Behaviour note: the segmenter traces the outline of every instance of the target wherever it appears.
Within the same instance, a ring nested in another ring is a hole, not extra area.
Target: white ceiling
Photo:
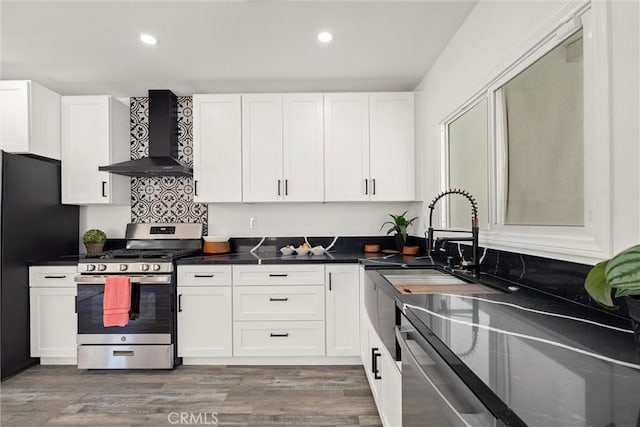
[[[300,1],[294,2],[274,1],[9,1],[0,1],[0,78],[5,79],[32,79],[64,95],[79,94],[111,94],[117,96],[144,96],[148,89],[168,88],[180,95],[199,93],[325,91],[377,91],[414,89],[472,9],[478,0],[460,1]],[[335,37],[329,45],[320,45],[315,37],[321,29],[331,31]],[[137,37],[143,32],[153,34],[160,42],[152,47],[142,44]]]

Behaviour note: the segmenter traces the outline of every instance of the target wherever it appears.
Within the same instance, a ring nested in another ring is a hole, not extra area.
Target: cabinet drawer
[[[233,288],[233,306],[234,320],[246,321],[255,320],[324,320],[324,286],[243,286]]]
[[[29,267],[29,287],[75,287],[74,277],[77,273],[77,266],[45,266],[41,267]]]
[[[234,337],[233,342],[234,356],[324,356],[325,339],[324,322],[320,321],[274,321],[272,322],[234,322]]]
[[[233,281],[234,285],[324,285],[324,265],[242,265],[233,267]]]
[[[179,265],[177,271],[178,286],[231,286],[232,270],[230,266],[193,265],[195,266],[185,265]]]

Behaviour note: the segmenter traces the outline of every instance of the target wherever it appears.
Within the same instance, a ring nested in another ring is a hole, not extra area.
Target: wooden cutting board
[[[501,291],[485,286],[478,284],[460,284],[456,285],[393,285],[401,294],[443,294],[443,293],[464,295],[465,294],[473,294],[477,293],[488,294],[494,294],[501,293]]]

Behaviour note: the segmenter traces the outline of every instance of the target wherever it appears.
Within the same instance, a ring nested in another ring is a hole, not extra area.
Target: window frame
[[[520,54],[503,63],[495,77],[469,98],[457,109],[440,122],[441,152],[441,185],[443,190],[448,188],[449,163],[448,138],[448,126],[486,96],[488,116],[488,174],[489,220],[488,229],[480,232],[480,244],[485,247],[590,264],[609,257],[611,253],[611,206],[609,88],[609,65],[607,28],[608,10],[605,2],[583,2],[568,4],[548,22],[518,50]],[[584,99],[584,226],[550,226],[504,225],[504,211],[505,201],[503,173],[505,150],[497,142],[498,133],[496,107],[496,96],[501,87],[580,29],[583,29]],[[440,221],[443,228],[449,224],[449,205],[444,203],[441,212]]]

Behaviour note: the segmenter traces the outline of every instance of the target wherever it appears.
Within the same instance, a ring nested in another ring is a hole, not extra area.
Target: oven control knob
[[[128,265],[126,264],[120,264],[119,270],[122,271],[126,271],[128,269]]]
[[[86,271],[95,271],[96,267],[94,264],[88,264],[86,267]]]
[[[105,271],[107,267],[105,264],[99,264],[97,268],[98,268],[98,271]]]
[[[150,267],[149,266],[148,264],[142,264],[141,266],[141,270],[144,271],[148,271]]]
[[[161,267],[160,266],[159,264],[154,264],[152,267],[153,271],[159,271]]]

